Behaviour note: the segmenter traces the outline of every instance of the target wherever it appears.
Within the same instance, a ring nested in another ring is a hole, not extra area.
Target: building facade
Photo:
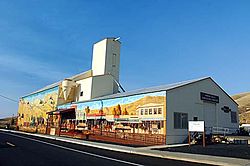
[[[238,117],[238,106],[232,98],[217,84],[209,77],[156,87],[148,88],[127,92],[120,92],[124,90],[119,83],[120,47],[120,42],[114,38],[108,38],[94,44],[93,51],[92,69],[88,71],[63,80],[28,95],[21,97],[19,104],[18,117],[18,124],[19,129],[24,131],[44,133],[53,135],[82,134],[86,131],[92,131],[97,135],[101,135],[103,139],[107,136],[111,136],[115,139],[128,140],[134,144],[138,144],[142,141],[154,144],[166,144],[181,143],[186,140],[188,131],[188,121],[195,120],[200,120],[205,121],[206,133],[214,133],[218,129],[227,130],[227,133],[235,133],[238,129],[239,124]]]

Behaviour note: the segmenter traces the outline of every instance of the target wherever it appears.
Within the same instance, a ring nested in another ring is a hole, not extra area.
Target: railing
[[[223,134],[224,136],[229,133],[229,128],[217,127],[213,127],[212,129],[212,133],[217,134]]]
[[[100,132],[100,130],[92,130],[94,133],[96,135],[113,138],[123,140],[127,140],[132,143],[136,143],[152,145],[156,145],[165,144],[166,140],[166,136],[161,134],[146,134],[136,133],[122,132],[118,132],[104,131]]]
[[[73,131],[66,133],[68,132],[61,132],[61,136],[69,136],[77,138],[86,139],[103,141],[119,143],[123,144],[138,145],[161,145],[166,143],[166,136],[162,134],[148,134],[134,133],[115,131],[116,132],[110,131],[101,131],[100,129],[96,129],[94,130],[89,130],[82,132],[73,132]]]
[[[206,127],[206,132],[214,134],[223,134],[224,136],[229,133],[230,129],[229,128],[219,127]]]

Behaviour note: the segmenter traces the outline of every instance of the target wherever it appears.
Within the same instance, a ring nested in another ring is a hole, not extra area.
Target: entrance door
[[[204,102],[203,105],[203,113],[205,122],[205,126],[208,127],[215,127],[216,125],[216,104],[212,103],[210,103]]]

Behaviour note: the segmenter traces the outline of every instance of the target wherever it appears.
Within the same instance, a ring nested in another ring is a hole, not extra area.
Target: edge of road
[[[142,148],[143,147],[138,148],[119,145],[109,144],[96,142],[92,142],[83,140],[76,139],[64,137],[46,135],[40,134],[30,133],[19,131],[0,129],[0,131],[2,131],[12,133],[16,133],[34,136],[44,138],[61,141],[65,142],[70,143],[87,146],[101,149],[114,151],[119,152],[141,155],[152,157],[164,158],[168,159],[198,163],[214,165],[226,165],[230,166],[243,165],[250,165],[250,160],[244,159],[235,158],[227,157],[223,157],[207,155],[193,154],[184,153],[176,152],[161,151],[155,150],[151,150],[150,147]]]

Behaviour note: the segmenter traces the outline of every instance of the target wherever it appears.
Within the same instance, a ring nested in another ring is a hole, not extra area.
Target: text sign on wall
[[[205,129],[204,122],[205,121],[189,121],[188,126],[189,131],[194,132],[204,132],[204,127]]]
[[[202,92],[200,92],[200,99],[206,101],[210,102],[219,103],[219,96],[214,95]]]

